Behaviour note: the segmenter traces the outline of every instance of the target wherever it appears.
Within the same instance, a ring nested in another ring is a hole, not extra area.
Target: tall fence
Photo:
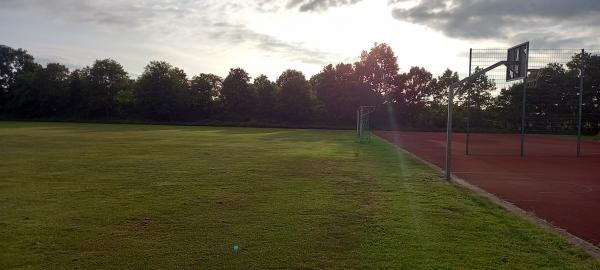
[[[529,52],[529,69],[532,70],[541,69],[546,67],[550,64],[558,64],[566,67],[568,63],[572,61],[576,57],[581,54],[582,49],[530,49]],[[470,54],[469,69],[473,71],[478,67],[484,68],[500,61],[506,60],[507,56],[507,49],[471,49]],[[518,82],[519,81],[507,82],[506,79],[506,68],[499,68],[486,73],[486,75],[495,82],[498,90],[506,88]],[[600,50],[596,49],[592,50],[588,49],[583,49],[586,54],[595,55],[600,55]]]
[[[523,80],[511,81],[506,81],[506,68],[498,68],[486,73],[487,79],[495,84],[495,89],[491,90],[491,95],[498,99],[521,96],[525,102],[525,114],[514,104],[523,102],[516,102],[512,100],[513,107],[500,108],[495,110],[486,110],[475,106],[470,98],[466,97],[467,109],[467,134],[473,130],[479,131],[492,130],[512,130],[516,132],[524,130],[528,133],[549,133],[578,135],[579,139],[582,133],[595,134],[600,128],[600,50],[580,49],[530,49],[528,54],[529,60],[529,76],[523,86]],[[485,68],[498,62],[506,60],[507,54],[507,49],[471,49],[469,55],[469,73],[475,72],[479,68]],[[497,100],[494,106],[502,106],[502,100]],[[485,111],[495,111],[496,114],[483,113]],[[512,91],[512,95],[506,93]],[[523,123],[523,114],[525,118]]]

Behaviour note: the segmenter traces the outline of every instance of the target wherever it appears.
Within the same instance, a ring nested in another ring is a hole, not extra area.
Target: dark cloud
[[[406,7],[397,7],[393,9],[392,14],[397,19],[427,26],[440,31],[451,37],[467,39],[502,39],[511,42],[518,42],[526,39],[535,42],[535,46],[581,46],[597,44],[598,38],[592,29],[600,25],[600,0],[530,0],[526,1],[518,0],[421,0],[412,6],[409,1],[401,0],[391,0],[390,5],[400,4]]]
[[[163,20],[166,18],[182,18],[194,11],[187,6],[182,4],[190,1],[182,1],[182,3],[174,4],[168,1],[148,1],[144,2],[134,1],[113,1],[57,0],[50,1],[42,0],[0,0],[0,2],[5,9],[29,12],[42,14],[56,20],[66,20],[81,23],[89,23],[94,24],[120,26],[133,28],[143,26],[157,20]]]

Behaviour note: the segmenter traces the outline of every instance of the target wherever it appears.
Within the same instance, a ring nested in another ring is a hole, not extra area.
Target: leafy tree
[[[431,95],[431,99],[430,101],[432,105],[436,104],[437,105],[443,106],[447,105],[447,101],[448,89],[451,85],[459,81],[459,77],[457,72],[453,72],[449,69],[446,69],[443,74],[434,79],[432,87]]]
[[[40,75],[38,85],[40,87],[39,96],[39,116],[48,115],[56,115],[64,113],[65,109],[68,104],[69,88],[69,71],[66,66],[56,63],[49,63],[42,71]]]
[[[302,72],[295,70],[285,70],[278,78],[276,83],[280,89],[280,102],[278,108],[281,118],[284,120],[296,123],[308,121],[312,115],[313,107],[313,100],[307,80]]]
[[[194,76],[190,82],[191,96],[191,107],[201,118],[207,118],[214,112],[216,100],[219,98],[223,81],[221,77],[213,74],[205,74],[204,73]]]
[[[235,69],[231,69],[227,77],[223,81],[221,92],[221,95],[224,108],[227,114],[234,119],[244,119],[246,120],[252,117],[254,113],[254,107],[256,95],[249,82],[250,78],[247,72],[239,67]]]
[[[370,90],[368,86],[360,81],[353,65],[341,63],[333,67],[333,65],[328,65],[318,74],[311,78],[311,83],[318,99],[323,105],[322,114],[324,120],[341,125],[348,125],[354,123],[356,115],[355,114],[357,107],[364,105],[375,105],[380,104],[381,100],[379,95]]]
[[[388,100],[393,104],[396,109],[397,119],[403,119],[404,125],[410,125],[412,126],[419,125],[421,121],[427,104],[433,91],[434,82],[432,74],[423,68],[416,67],[412,67],[408,73],[404,73],[397,76],[395,82],[393,90],[388,93]]]
[[[496,90],[496,86],[494,81],[488,78],[488,75],[483,74],[468,83],[463,87],[458,89],[456,93],[459,101],[463,102],[470,101],[471,106],[477,109],[483,109],[490,105],[491,105],[492,98],[491,93]],[[474,74],[482,69],[476,66]]]
[[[128,75],[120,64],[114,60],[110,59],[105,59],[103,60],[96,60],[94,64],[85,73],[87,82],[86,83],[86,93],[88,101],[88,109],[91,117],[95,118],[101,116],[109,119],[118,107],[117,93],[124,92],[129,88],[129,80]]]
[[[420,120],[423,127],[440,129],[446,126],[447,110],[447,95],[449,86],[459,81],[459,77],[457,73],[450,70],[451,69],[446,69],[441,75],[434,79],[432,79],[431,91],[427,100],[427,105],[423,112],[424,114],[422,119]],[[457,113],[461,113],[459,109]],[[456,118],[460,118],[459,114]]]
[[[15,82],[12,88],[13,92],[13,96],[11,108],[15,115],[29,117],[47,117],[59,115],[64,113],[68,104],[69,90],[69,69],[61,64],[51,63],[44,68],[39,66],[30,72],[23,72],[17,75]]]
[[[339,99],[341,95],[341,90],[336,79],[336,71],[333,65],[330,64],[325,66],[321,72],[311,77],[310,82],[309,82],[316,95],[318,102],[320,102],[319,109],[323,119],[327,121],[335,121],[338,115]]]
[[[434,83],[432,74],[423,68],[416,67],[412,67],[408,73],[404,73],[398,76],[396,80],[395,87],[390,94],[390,97],[393,102],[411,110],[421,110],[425,107],[427,100],[433,92]]]
[[[583,54],[584,66],[584,77],[583,106],[582,106],[584,117],[583,117],[585,132],[591,134],[597,134],[600,127],[600,113],[597,112],[600,110],[600,55],[594,55],[587,53]],[[573,57],[573,60],[566,64],[570,71],[579,73],[579,68],[582,62],[582,54],[578,54]]]
[[[9,115],[13,115],[21,117],[37,117],[38,106],[39,86],[39,78],[43,68],[41,65],[35,65],[33,69],[34,70],[21,72],[16,76],[14,81],[9,89],[10,98],[6,105],[5,109]]]
[[[186,75],[183,70],[175,67],[166,62],[158,61],[151,61],[145,68],[143,73],[136,82],[134,96],[136,110],[139,116],[149,120],[172,121],[182,120],[182,116],[188,107],[189,93],[188,85]]]
[[[384,43],[380,44],[375,43],[375,45],[371,48],[369,52],[365,51],[361,53],[360,61],[355,64],[358,75],[360,80],[370,86],[371,89],[383,96],[386,96],[394,87],[394,82],[398,74],[399,67],[398,69],[397,59],[391,47]]]
[[[69,76],[69,89],[67,111],[71,117],[82,118],[88,118],[88,110],[87,81],[89,70],[89,68],[85,68],[83,69],[77,69],[71,72]]]
[[[34,58],[24,50],[20,49],[14,49],[4,45],[0,45],[0,112],[4,111],[4,107],[11,97],[11,89],[15,84],[18,75],[24,72],[32,72],[40,66],[34,63]]]
[[[505,89],[501,89],[500,94],[494,98],[493,103],[487,110],[491,113],[493,119],[497,119],[499,125],[498,128],[504,129],[517,130],[521,125],[521,112],[523,88],[523,83],[516,83]]]
[[[494,118],[490,116],[490,108],[493,104],[494,100],[492,94],[496,89],[495,82],[483,73],[456,90],[456,101],[459,105],[456,109],[456,119],[468,120],[470,126],[475,129],[482,128],[489,128],[497,122]],[[478,72],[482,68],[476,67],[474,72]],[[468,122],[460,122],[457,126],[460,127],[460,124],[465,124]]]
[[[253,86],[257,94],[257,98],[258,103],[256,104],[257,110],[257,115],[263,119],[274,119],[274,116],[277,103],[278,93],[277,85],[269,80],[265,75],[260,75],[253,80]]]
[[[128,117],[134,113],[135,99],[135,90],[134,86],[135,84],[135,80],[128,78],[124,88],[122,88],[117,92],[115,96],[115,100],[117,103],[116,114],[121,117]]]

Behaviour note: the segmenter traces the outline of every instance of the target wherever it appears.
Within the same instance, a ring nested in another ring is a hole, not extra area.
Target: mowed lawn
[[[7,122],[0,123],[0,269],[120,269],[124,268],[143,269],[335,269],[371,268],[416,269],[600,269],[597,261],[553,234],[528,223],[472,193],[443,181],[439,174],[378,139],[365,143],[358,143],[352,131],[297,130],[207,127]],[[235,243],[241,247],[237,253],[231,250]]]

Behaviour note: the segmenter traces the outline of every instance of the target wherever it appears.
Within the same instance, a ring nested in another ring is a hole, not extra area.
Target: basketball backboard
[[[506,81],[510,81],[522,79],[526,77],[528,70],[528,63],[529,45],[529,41],[524,43],[508,49],[507,56],[507,64]]]

